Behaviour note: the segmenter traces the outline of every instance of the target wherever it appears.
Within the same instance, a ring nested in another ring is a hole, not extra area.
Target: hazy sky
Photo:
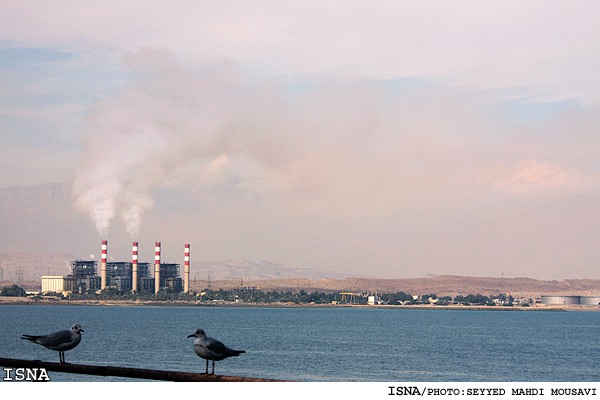
[[[600,3],[596,1],[226,1],[5,1],[0,16],[0,187],[27,186],[50,182],[73,181],[74,210],[88,215],[98,230],[90,236],[144,238],[144,226],[162,230],[159,236],[191,242],[200,259],[212,261],[241,258],[384,277],[417,277],[431,274],[548,278],[600,278]]]

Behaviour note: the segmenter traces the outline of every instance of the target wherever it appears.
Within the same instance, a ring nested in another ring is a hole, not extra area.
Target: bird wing
[[[49,347],[53,347],[68,343],[72,341],[72,332],[69,330],[63,330],[43,336],[39,337],[36,342],[44,346]]]
[[[204,345],[209,351],[219,354],[223,354],[227,352],[227,348],[222,342],[209,338],[208,337]]]

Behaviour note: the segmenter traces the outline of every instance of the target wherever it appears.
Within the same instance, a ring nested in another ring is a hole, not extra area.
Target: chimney
[[[189,275],[190,273],[189,264],[190,256],[189,258],[190,252],[190,244],[185,244],[184,268],[184,293],[188,293],[190,289],[189,286]]]
[[[107,259],[106,260],[107,254],[107,241],[105,240],[103,241],[102,242],[102,248],[101,269],[101,290],[107,289],[106,288],[106,281],[107,277],[106,273]]]
[[[155,268],[154,272],[155,278],[155,293],[158,293],[160,288],[160,259],[161,243],[156,241],[155,246]]]
[[[133,242],[132,252],[132,293],[134,293],[138,291],[138,242]]]

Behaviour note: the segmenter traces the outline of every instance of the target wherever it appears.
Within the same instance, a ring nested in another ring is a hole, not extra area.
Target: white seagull
[[[214,376],[214,362],[222,360],[228,357],[241,355],[240,354],[246,352],[242,350],[234,350],[227,347],[221,342],[212,338],[206,336],[204,329],[198,329],[193,333],[187,337],[196,337],[193,345],[195,353],[200,357],[206,359],[206,374],[208,374],[208,368],[209,360],[212,360],[212,373]]]
[[[64,352],[65,351],[72,349],[80,343],[81,339],[81,332],[85,332],[84,331],[79,324],[74,324],[70,330],[64,330],[45,335],[40,336],[26,335],[22,335],[21,339],[25,339],[41,345],[49,349],[54,350],[59,352],[59,357],[60,363],[65,363]]]

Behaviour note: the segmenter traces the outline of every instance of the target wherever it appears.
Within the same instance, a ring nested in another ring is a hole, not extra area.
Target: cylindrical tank
[[[542,303],[546,305],[580,305],[580,296],[542,296]]]
[[[580,303],[580,304],[590,306],[599,306],[600,304],[600,297],[596,296],[581,296]]]

